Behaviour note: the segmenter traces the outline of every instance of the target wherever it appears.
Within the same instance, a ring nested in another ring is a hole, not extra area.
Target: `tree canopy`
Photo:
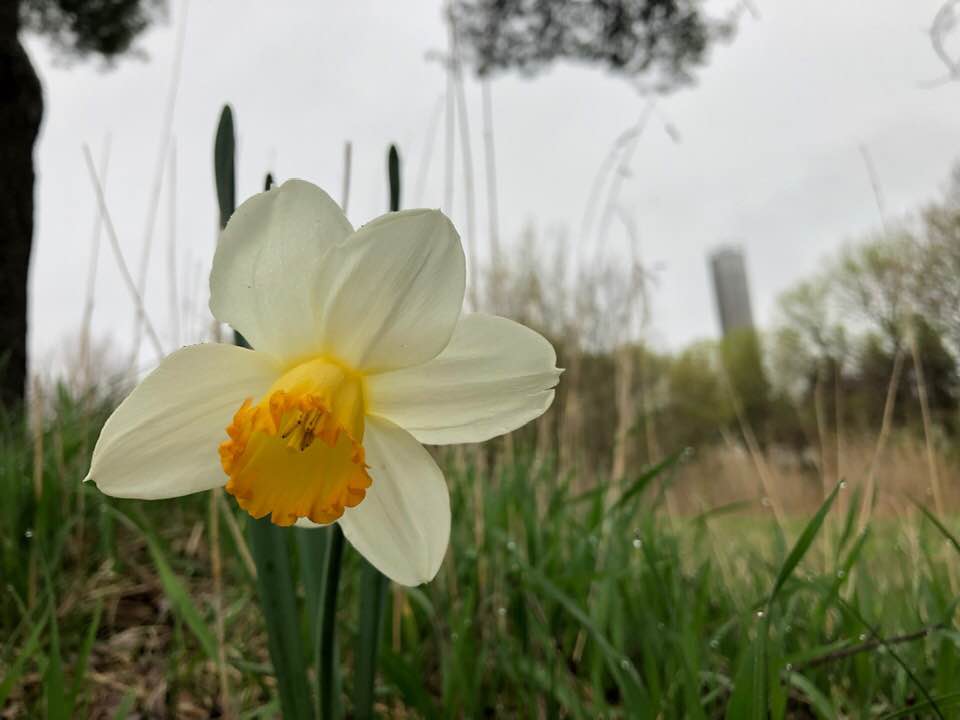
[[[134,41],[166,8],[166,0],[20,0],[20,20],[23,28],[46,37],[63,56],[81,58],[90,55],[98,55],[108,59],[130,51]]]
[[[733,20],[707,15],[704,0],[454,0],[450,9],[451,17],[466,58],[481,76],[513,69],[529,74],[538,72],[556,60],[563,59],[599,65],[630,79],[648,81],[655,90],[666,90],[692,83],[695,70],[706,62],[710,46],[733,33]]]

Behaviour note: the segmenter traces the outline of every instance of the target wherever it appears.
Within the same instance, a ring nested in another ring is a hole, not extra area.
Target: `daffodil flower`
[[[336,203],[317,186],[293,179],[278,188],[252,197],[237,209],[221,236],[210,276],[210,309],[215,317],[240,332],[253,349],[214,343],[185,347],[170,355],[132,391],[108,419],[95,447],[88,479],[111,496],[148,499],[169,498],[223,486],[253,518],[269,516],[275,524],[316,527],[338,521],[351,544],[385,575],[407,586],[429,581],[437,574],[448,544],[451,518],[448,490],[440,469],[422,444],[476,443],[512,430],[541,415],[551,405],[559,373],[553,348],[541,335],[508,319],[478,313],[462,314],[466,265],[459,237],[450,221],[437,210],[412,210],[385,214],[355,231]]]

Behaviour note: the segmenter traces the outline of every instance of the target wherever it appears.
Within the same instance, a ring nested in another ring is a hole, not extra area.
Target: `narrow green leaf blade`
[[[269,651],[276,676],[284,720],[299,720],[313,718],[313,707],[307,681],[290,561],[286,529],[274,525],[268,516],[257,520],[250,517],[248,525],[252,551],[257,569],[257,585],[259,598],[267,629]]]
[[[9,666],[3,678],[0,682],[0,707],[3,707],[13,688],[23,675],[27,663],[39,649],[41,635],[47,624],[49,615],[45,612],[33,626],[20,651]]]
[[[374,688],[383,624],[383,617],[389,583],[388,579],[365,560],[362,569],[358,644],[355,675],[354,713],[359,720],[368,720],[373,718]]]
[[[768,605],[773,603],[785,583],[811,546],[823,523],[826,516],[833,504],[843,483],[838,483],[830,494],[804,529],[800,536],[781,567],[768,600]]]
[[[329,531],[322,583],[320,591],[321,601],[317,640],[317,663],[319,706],[321,720],[334,720],[341,716],[339,704],[339,653],[337,641],[337,631],[336,615],[345,540],[341,527],[335,524]]]

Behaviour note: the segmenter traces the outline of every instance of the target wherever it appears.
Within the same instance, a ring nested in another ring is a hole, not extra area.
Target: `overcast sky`
[[[867,3],[755,1],[761,17],[746,16],[732,45],[717,46],[697,85],[664,98],[658,106],[680,133],[676,143],[656,118],[642,139],[620,197],[623,209],[637,222],[644,259],[657,271],[652,333],[659,347],[672,348],[718,333],[705,256],[717,243],[735,239],[746,249],[756,321],[768,324],[778,292],[817,268],[830,252],[878,224],[878,213],[859,146],[870,149],[890,216],[906,213],[939,194],[960,148],[960,82],[925,89],[924,83],[944,75],[925,34],[941,0],[873,0]],[[427,53],[443,49],[447,39],[439,2],[202,1],[189,4],[182,69],[172,128],[176,153],[176,192],[170,196],[167,173],[155,230],[156,246],[147,295],[148,310],[169,350],[173,344],[165,261],[171,227],[177,240],[181,288],[202,308],[216,228],[211,146],[220,107],[229,101],[237,112],[239,198],[259,190],[264,172],[312,180],[340,197],[344,140],[354,143],[354,175],[348,215],[356,226],[382,212],[386,203],[384,154],[389,141],[398,142],[405,161],[406,203],[413,202],[417,175],[444,90],[444,71]],[[136,273],[150,205],[183,0],[172,2],[170,19],[153,27],[140,43],[148,59],[126,59],[106,73],[91,62],[64,67],[41,39],[29,38],[28,45],[44,84],[47,111],[38,148],[37,227],[32,273],[31,347],[37,369],[63,353],[80,326],[97,204],[80,149],[87,142],[97,158],[110,138],[107,201],[128,261]],[[492,83],[502,236],[514,243],[529,224],[544,234],[564,227],[575,240],[593,179],[613,140],[636,120],[647,102],[624,81],[595,68],[561,65],[533,79],[505,76]],[[99,266],[93,331],[121,348],[129,344],[133,310],[113,259],[104,245]],[[443,204],[443,138],[435,146],[421,203],[437,208]],[[467,87],[476,162],[480,164],[480,89],[472,80]],[[195,314],[181,332],[192,340],[205,319]],[[451,216],[463,226],[460,187]]]

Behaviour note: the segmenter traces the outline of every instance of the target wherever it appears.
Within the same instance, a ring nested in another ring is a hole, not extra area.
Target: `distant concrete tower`
[[[727,244],[716,249],[710,254],[710,261],[716,304],[722,331],[725,337],[736,329],[753,328],[753,322],[745,261],[742,247]]]

